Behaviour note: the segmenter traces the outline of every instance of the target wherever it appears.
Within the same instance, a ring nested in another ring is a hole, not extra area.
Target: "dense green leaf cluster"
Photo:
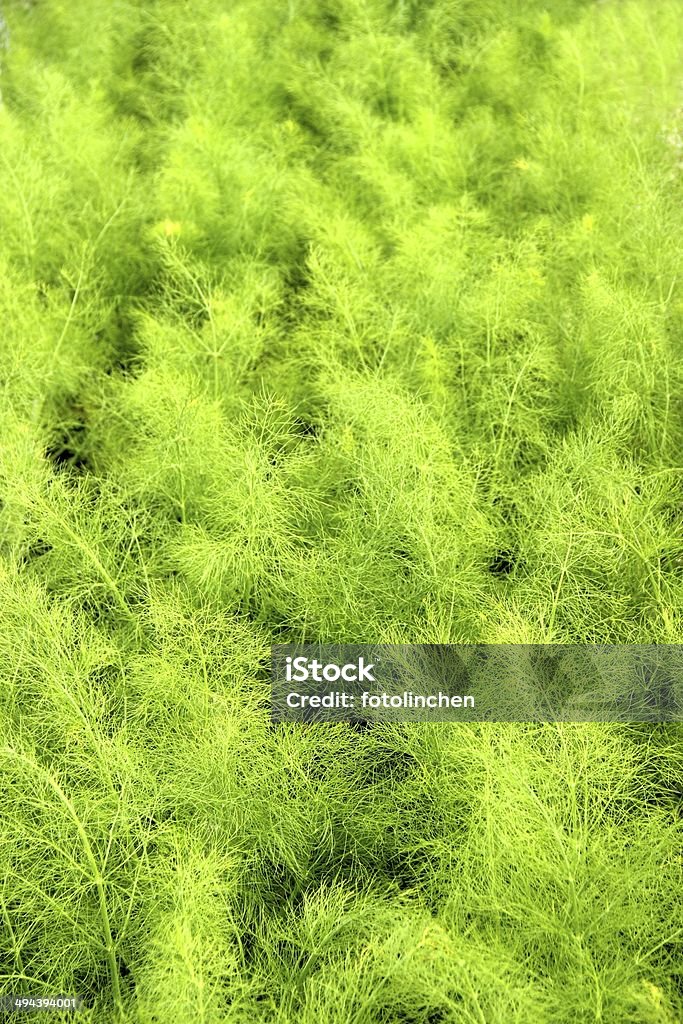
[[[269,644],[275,640],[403,642],[680,642],[683,611],[683,292],[679,259],[683,235],[683,21],[678,0],[110,0],[4,0],[0,37],[0,795],[0,992],[83,995],[86,1021],[264,1024],[533,1024],[547,1022],[674,1024],[683,1014],[681,879],[681,729],[552,725],[271,728],[267,722]]]

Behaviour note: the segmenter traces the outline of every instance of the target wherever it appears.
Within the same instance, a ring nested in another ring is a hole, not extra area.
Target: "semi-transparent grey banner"
[[[351,722],[361,726],[385,722],[429,721],[433,722],[462,721],[670,722],[683,720],[683,645],[541,645],[427,645],[318,645],[275,645],[272,649],[272,717],[275,722]]]

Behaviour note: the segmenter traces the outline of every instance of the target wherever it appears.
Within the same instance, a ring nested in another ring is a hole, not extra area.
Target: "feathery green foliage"
[[[680,726],[502,725],[271,728],[268,718],[267,662],[272,641],[423,642],[670,642],[683,640],[683,499],[682,72],[683,25],[677,0],[200,0],[84,0],[75,7],[52,0],[5,0],[0,28],[0,607],[0,993],[83,996],[82,1020],[159,1024],[556,1024],[673,1024],[683,1018],[681,875],[682,740]]]

